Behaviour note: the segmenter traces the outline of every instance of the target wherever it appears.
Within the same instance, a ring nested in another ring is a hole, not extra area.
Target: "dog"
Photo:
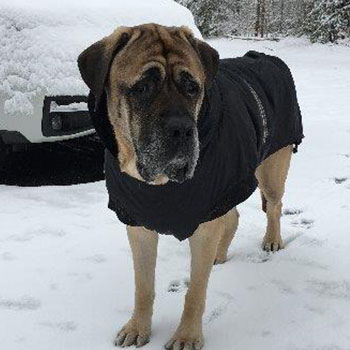
[[[130,320],[121,328],[114,343],[118,346],[142,346],[150,340],[154,296],[154,286],[158,233],[169,234],[181,240],[189,239],[191,254],[191,278],[180,323],[175,333],[165,345],[165,349],[178,350],[201,349],[203,345],[202,322],[208,282],[212,266],[226,262],[228,248],[237,229],[239,216],[236,206],[247,198],[259,187],[262,199],[262,208],[267,216],[267,227],[262,246],[267,251],[277,251],[283,247],[280,229],[281,202],[292,154],[303,138],[301,117],[292,76],[287,66],[278,58],[251,51],[243,57],[234,59],[220,59],[216,50],[206,43],[196,38],[188,27],[169,27],[153,24],[118,28],[115,32],[92,45],[79,55],[78,64],[82,78],[90,89],[89,109],[96,131],[106,146],[105,163],[106,182],[109,195],[109,206],[127,226],[128,237],[132,251],[135,275],[135,308]]]

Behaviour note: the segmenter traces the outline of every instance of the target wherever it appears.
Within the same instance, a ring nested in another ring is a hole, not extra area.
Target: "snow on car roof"
[[[111,33],[118,26],[131,26],[151,22],[171,26],[187,25],[193,30],[196,36],[201,37],[194,23],[193,17],[189,10],[171,0],[59,0],[1,0],[0,7],[0,114],[5,113],[11,115],[32,115],[34,111],[34,104],[42,100],[43,95],[72,95],[87,94],[88,91],[79,74],[76,61],[79,53],[92,43]]]

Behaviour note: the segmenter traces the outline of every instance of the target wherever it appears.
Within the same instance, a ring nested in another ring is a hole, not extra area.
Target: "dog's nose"
[[[193,120],[189,117],[187,116],[179,116],[175,115],[177,116],[172,116],[167,118],[165,126],[168,136],[175,141],[181,141],[181,140],[185,141],[190,139],[193,137],[195,128],[195,124]]]

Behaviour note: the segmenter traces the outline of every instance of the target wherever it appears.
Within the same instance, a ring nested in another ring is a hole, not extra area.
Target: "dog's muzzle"
[[[165,118],[161,126],[150,139],[153,140],[144,147],[140,148],[137,165],[140,175],[148,182],[152,182],[157,175],[166,175],[170,181],[181,183],[192,177],[197,163],[199,152],[198,132],[194,120],[188,116],[173,116]]]
[[[192,118],[185,116],[174,116],[167,118],[165,125],[165,134],[167,135],[170,154],[176,155],[170,161],[164,172],[168,177],[170,181],[173,181],[181,183],[192,176],[195,164],[193,164],[194,160],[196,144],[197,132],[196,126]]]

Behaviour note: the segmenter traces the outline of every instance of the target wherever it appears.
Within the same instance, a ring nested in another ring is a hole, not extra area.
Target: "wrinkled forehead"
[[[204,74],[198,54],[186,37],[186,35],[181,28],[152,25],[142,25],[144,26],[134,27],[130,42],[120,55],[116,56],[111,67],[111,76],[113,80],[116,79],[131,83],[139,78],[143,72],[153,67],[158,67],[163,75],[172,74],[177,71],[182,70],[186,70],[193,74],[199,81],[204,81]]]

